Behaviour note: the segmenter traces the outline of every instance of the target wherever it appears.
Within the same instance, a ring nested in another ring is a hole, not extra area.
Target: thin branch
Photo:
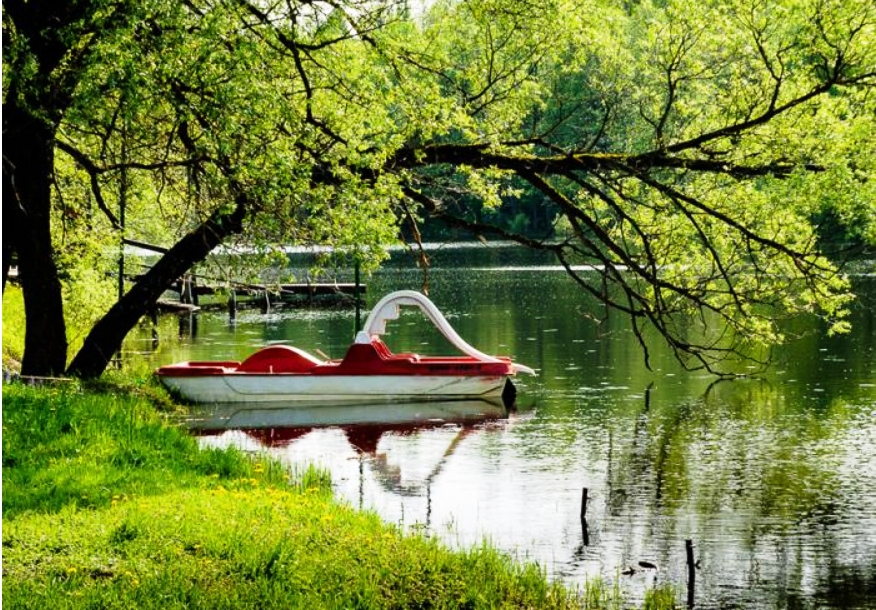
[[[89,174],[91,189],[98,207],[110,222],[113,229],[121,231],[122,227],[120,222],[107,205],[103,197],[102,192],[98,178],[102,171],[99,167],[94,164],[89,157],[71,145],[61,140],[56,140],[56,147],[66,153],[75,161]]]

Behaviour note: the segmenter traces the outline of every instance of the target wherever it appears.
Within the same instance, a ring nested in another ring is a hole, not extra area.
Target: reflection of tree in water
[[[857,607],[876,596],[876,560],[872,543],[861,546],[860,536],[867,538],[869,518],[861,516],[854,499],[865,500],[869,492],[854,491],[860,484],[848,464],[856,450],[847,447],[857,410],[837,399],[827,409],[789,400],[787,394],[764,382],[751,380],[721,383],[710,387],[700,400],[671,405],[652,405],[647,390],[643,408],[626,429],[610,429],[605,518],[600,535],[621,542],[625,561],[635,561],[635,553],[650,552],[661,563],[683,564],[684,538],[693,538],[702,562],[702,584],[707,585],[715,603],[728,587],[741,586],[792,606],[814,593],[831,607]]]

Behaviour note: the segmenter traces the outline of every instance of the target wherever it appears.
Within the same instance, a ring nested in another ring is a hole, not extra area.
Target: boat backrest
[[[282,345],[277,345],[264,348],[251,355],[238,367],[237,372],[258,373],[305,373],[324,363],[307,352],[294,347]]]

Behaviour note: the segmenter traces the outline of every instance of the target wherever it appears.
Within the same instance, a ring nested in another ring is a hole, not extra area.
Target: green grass
[[[676,603],[677,593],[673,587],[666,585],[647,590],[644,597],[643,610],[662,610],[676,608]]]
[[[82,392],[73,383],[64,387],[35,389],[20,385],[5,386],[3,393],[3,520],[25,511],[55,512],[67,507],[107,508],[115,497],[159,494],[183,487],[204,487],[214,475],[227,479],[252,477],[258,467],[263,478],[281,485],[287,476],[278,464],[265,460],[255,462],[239,451],[200,450],[195,439],[167,424],[159,413],[142,397]]]
[[[16,369],[23,358],[25,322],[23,296],[20,288],[9,283],[3,292],[2,301],[2,344],[3,366]]]
[[[195,609],[234,608],[622,608],[619,591],[593,582],[577,593],[550,582],[539,567],[517,563],[487,546],[452,553],[433,539],[403,533],[374,514],[356,511],[332,499],[329,474],[312,468],[291,477],[278,463],[232,450],[200,450],[195,440],[166,422],[137,383],[86,391],[72,383],[60,388],[3,387],[3,608],[90,608]],[[673,608],[674,599],[648,608]]]
[[[63,510],[51,516],[25,515],[4,526],[4,604],[16,608],[266,608],[479,608],[572,607],[571,598],[558,587],[547,584],[538,569],[518,567],[484,547],[463,553],[450,553],[426,538],[404,537],[372,515],[363,515],[327,500],[320,492],[300,493],[250,484],[229,488],[218,486],[207,493],[189,490],[134,500],[121,500],[104,511]]]

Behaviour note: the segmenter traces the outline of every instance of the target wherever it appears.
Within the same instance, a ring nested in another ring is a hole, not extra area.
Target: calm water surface
[[[635,601],[655,582],[676,585],[680,604],[687,600],[685,540],[692,540],[697,561],[695,604],[701,608],[876,608],[876,335],[873,310],[876,278],[855,277],[864,299],[856,306],[853,335],[828,339],[816,327],[776,355],[777,364],[764,379],[717,383],[707,375],[683,372],[663,347],[655,343],[651,371],[645,369],[641,351],[620,315],[605,316],[556,267],[512,249],[449,250],[433,253],[429,294],[464,339],[483,351],[509,355],[539,371],[538,378],[520,378],[518,410],[481,420],[461,421],[465,407],[437,413],[418,412],[418,425],[305,427],[267,415],[265,430],[216,430],[202,437],[204,445],[237,445],[251,451],[266,451],[293,467],[313,462],[330,469],[337,495],[354,506],[377,510],[386,521],[436,536],[453,546],[471,546],[486,540],[518,558],[540,563],[550,576],[575,586],[596,575],[619,586]],[[353,310],[328,311],[242,312],[234,325],[221,313],[200,313],[195,336],[178,336],[176,318],[162,319],[159,351],[145,356],[153,365],[188,359],[241,359],[260,345],[282,341],[340,358],[354,333]],[[452,354],[452,348],[414,311],[390,325],[386,341],[393,350]],[[421,287],[421,276],[406,264],[390,265],[368,281],[369,304],[390,290]],[[582,489],[588,493],[585,527],[581,521]],[[143,338],[128,344],[136,351]]]

